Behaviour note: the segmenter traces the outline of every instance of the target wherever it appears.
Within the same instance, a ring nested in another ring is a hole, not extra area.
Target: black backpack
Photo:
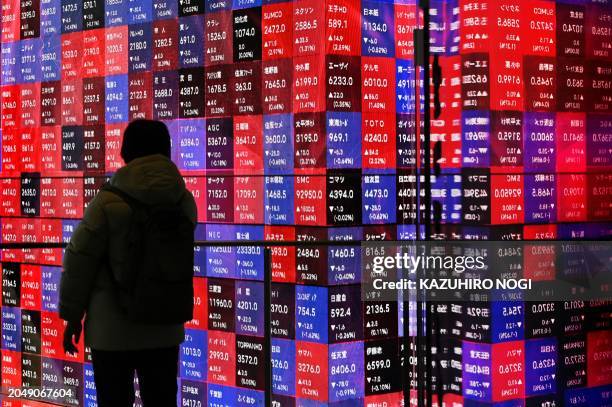
[[[131,207],[133,218],[128,237],[128,251],[131,255],[125,265],[118,270],[110,270],[115,284],[118,302],[128,319],[135,322],[151,324],[178,324],[190,321],[193,317],[193,301],[194,291],[193,284],[194,258],[193,254],[195,225],[185,214],[180,206],[182,195],[175,204],[155,206],[147,205],[106,182],[101,189],[115,194]]]

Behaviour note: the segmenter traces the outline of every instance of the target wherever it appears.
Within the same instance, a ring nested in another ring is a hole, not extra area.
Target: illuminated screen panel
[[[197,239],[250,241],[413,240],[423,232],[424,212],[418,129],[421,125],[422,69],[415,67],[413,30],[423,22],[413,0],[115,0],[8,0],[2,2],[0,34],[1,181],[0,234],[2,242],[68,242],[84,210],[106,178],[124,164],[119,155],[122,132],[130,120],[147,117],[163,121],[171,131],[173,159],[182,172],[198,206]],[[526,1],[431,0],[431,53],[438,56],[443,78],[439,91],[440,115],[431,121],[432,152],[441,143],[440,174],[430,179],[436,216],[435,237],[450,239],[606,239],[612,236],[611,189],[612,173],[612,5],[608,0]],[[361,303],[359,248],[358,247],[277,247],[272,250],[272,316],[273,398],[277,406],[399,406],[402,400],[400,366],[403,326],[401,302]],[[492,304],[452,304],[437,310],[443,323],[430,332],[439,334],[435,383],[447,405],[484,406],[596,406],[610,404],[610,323],[601,304],[499,302]],[[263,253],[261,248],[210,248],[195,248],[195,318],[187,326],[180,362],[180,405],[261,405],[264,399]],[[62,404],[95,406],[95,387],[87,348],[74,357],[62,353],[57,303],[62,254],[60,249],[3,250],[0,260],[2,271],[1,385],[70,388]]]

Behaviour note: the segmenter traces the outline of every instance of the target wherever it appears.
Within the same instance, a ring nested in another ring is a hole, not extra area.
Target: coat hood
[[[134,159],[128,164],[117,171],[110,181],[111,185],[121,190],[136,199],[148,204],[170,204],[178,201],[185,190],[185,183],[176,165],[168,158],[160,154],[156,154]]]

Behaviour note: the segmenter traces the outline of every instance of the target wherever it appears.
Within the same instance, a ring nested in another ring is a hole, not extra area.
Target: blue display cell
[[[208,384],[207,389],[207,397],[209,406],[223,407],[235,407],[237,388],[233,387],[226,386],[214,384]]]
[[[40,62],[42,46],[42,40],[35,38],[20,41],[20,57],[19,66],[20,68],[18,82],[23,83],[27,83],[40,82],[41,79]]]
[[[554,172],[556,163],[555,146],[555,113],[539,112],[525,112],[524,117],[524,150],[525,156],[523,161],[525,172]]]
[[[42,311],[51,311],[56,312],[58,311],[59,295],[59,285],[62,271],[61,267],[42,266],[41,274],[42,278]]]
[[[83,395],[84,407],[97,407],[97,399],[95,385],[93,368],[91,364],[84,364],[83,368],[84,372],[84,380]]]
[[[181,344],[180,363],[180,377],[183,379],[188,379],[202,381],[206,380],[207,374],[207,331],[195,329],[185,329],[185,341]]]
[[[168,0],[153,0],[153,17],[155,20],[170,19],[176,18],[178,15],[178,6],[176,1]]]
[[[207,393],[206,388],[206,384],[202,382],[193,381],[189,380],[181,380],[180,385],[180,396],[181,400],[179,402],[179,406],[196,406],[203,407],[208,405],[206,399]]]
[[[73,32],[82,31],[83,7],[83,2],[79,0],[63,0],[62,3],[61,17],[62,27],[62,34],[67,33]]]
[[[207,276],[213,277],[236,278],[236,249],[231,247],[213,246],[206,248],[207,268]],[[235,226],[227,225],[220,225],[208,224],[206,227],[206,241],[227,241],[233,239]]]
[[[41,0],[40,5],[41,12],[40,15],[40,36],[43,37],[51,35],[61,35],[61,0]]]
[[[16,307],[8,307],[4,306],[1,311],[2,319],[2,342],[1,340],[2,349],[20,352],[21,350],[21,319],[20,308]]]
[[[76,228],[80,222],[79,220],[62,220],[62,242],[67,243],[69,242]]]
[[[328,343],[328,300],[327,296],[328,292],[327,288],[312,286],[303,286],[297,285],[296,290],[296,340],[321,343],[325,344]]]
[[[105,27],[119,26],[128,24],[127,1],[129,0],[106,0],[105,5]]]
[[[243,279],[259,280],[263,282],[264,276],[264,261],[263,248],[260,246],[244,246],[236,248],[236,274],[238,278]],[[262,226],[251,226],[237,225],[235,233],[235,240],[244,241],[253,241],[264,240],[264,230]]]
[[[264,392],[250,389],[239,388],[239,386],[236,390],[236,395],[235,406],[260,406],[264,405]]]
[[[264,168],[266,174],[291,174],[294,166],[293,160],[294,156],[293,135],[293,119],[291,114],[285,114],[281,115],[270,115],[264,116]]]
[[[442,214],[441,223],[459,223],[461,219],[461,204],[462,184],[460,175],[450,172],[446,172],[438,176],[432,183],[432,200],[439,202],[442,206]]]
[[[265,194],[264,209],[265,223],[275,225],[290,225],[294,223],[294,177],[290,176],[269,176],[265,178]]]
[[[232,0],[232,9],[240,9],[258,7],[262,5],[262,0]]]
[[[60,80],[61,76],[61,65],[60,61],[61,53],[61,36],[57,35],[42,38],[42,45],[40,62],[41,80],[43,82]],[[3,65],[3,75],[4,73],[4,63]]]
[[[492,327],[492,334],[493,342],[503,342],[520,340],[524,339],[524,303],[520,301],[492,301],[492,319],[491,323]]]
[[[109,76],[105,78],[105,98],[106,102],[105,115],[106,123],[113,123],[128,122],[128,95],[127,91],[128,87],[128,75],[116,75],[114,76]]]
[[[364,175],[362,178],[362,220],[363,224],[384,224],[395,223],[396,219],[396,177],[391,175]]]
[[[233,139],[232,118],[211,118],[206,120],[206,168],[213,170],[230,170],[233,166]]]
[[[351,284],[360,282],[361,278],[360,268],[361,260],[361,248],[358,246],[331,246],[327,248],[328,254],[328,282],[331,284]],[[345,228],[334,228],[329,230],[329,241],[361,241],[363,237],[363,232],[362,228],[356,227],[349,227]]]
[[[459,53],[460,31],[459,29],[460,25],[459,0],[450,0],[445,2],[447,21],[449,21],[448,25],[449,29],[448,30],[449,34],[447,34],[445,48],[446,46],[446,55],[456,55]]]
[[[466,110],[462,112],[462,163],[463,167],[480,168],[490,167],[490,165],[490,121],[489,111]]]
[[[204,37],[204,15],[194,15],[189,17],[183,17],[179,19],[179,57],[180,67],[184,68],[200,66],[200,67],[204,66],[204,48],[202,45],[202,40]]]
[[[397,113],[405,113],[414,114],[416,109],[415,98],[415,79],[416,81],[414,63],[412,60],[404,60],[398,59],[396,62],[396,109]]]
[[[177,158],[176,162],[179,169],[186,170],[204,170],[206,157],[206,132],[205,134],[206,123],[204,119],[180,119],[178,123]]]
[[[152,56],[152,27],[150,23],[143,23],[129,26],[128,36],[129,46],[129,63],[128,68],[130,73],[137,72],[145,72],[151,70]]]
[[[1,43],[1,50],[2,76],[1,75],[2,85],[8,85],[17,83],[19,72],[19,50],[20,52],[19,42],[15,42],[11,43]]]
[[[431,53],[444,55],[446,51],[446,45],[445,36],[447,32],[446,20],[446,15],[444,11],[445,1],[435,0],[431,0],[430,5],[431,14],[430,21],[430,47]]]
[[[235,286],[236,312],[236,333],[240,334],[256,336],[263,336],[264,328],[263,323],[264,315],[262,305],[264,302],[264,288],[262,283],[253,281],[236,281]]]
[[[205,7],[205,12],[207,13],[225,10],[231,10],[232,8],[232,0],[206,0]]]
[[[361,114],[348,112],[328,112],[326,117],[327,123],[326,131],[327,133],[327,167],[334,169],[361,168]]]
[[[492,388],[491,361],[491,345],[464,341],[462,346],[463,364],[462,382],[463,384],[463,395],[467,402],[468,398],[472,400],[487,401],[491,400]]]
[[[556,393],[557,389],[556,384],[558,347],[556,338],[547,338],[528,340],[525,343],[525,377],[526,385],[525,392],[527,396],[539,395]]]
[[[152,21],[153,17],[153,9],[152,0],[127,0],[128,16],[128,24],[136,24],[141,23],[148,22]]]
[[[295,396],[295,341],[288,339],[272,338],[271,348],[272,360],[272,390],[274,394],[290,396]]]
[[[194,249],[194,275],[202,277],[206,275],[207,264],[206,259],[206,249],[201,246],[195,246]],[[206,229],[205,224],[197,224],[195,231],[195,241],[202,241],[206,240]]]
[[[363,342],[338,343],[329,346],[329,385],[330,389],[329,396],[329,401],[332,402],[360,398],[364,396],[364,376],[363,355],[364,353]]]
[[[395,53],[394,32],[394,7],[392,3],[388,3],[364,1],[362,4],[362,55],[371,56],[378,56],[393,57]]]
[[[524,190],[525,196],[525,223],[552,223],[556,221],[556,200],[557,196],[555,174],[525,174],[525,186]]]

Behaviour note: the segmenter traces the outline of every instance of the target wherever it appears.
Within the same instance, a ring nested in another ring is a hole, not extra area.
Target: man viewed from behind
[[[134,400],[134,372],[138,377],[141,397],[145,407],[163,407],[176,406],[179,345],[184,339],[184,324],[193,317],[193,239],[196,220],[196,205],[177,168],[170,159],[170,137],[166,126],[158,121],[136,120],[126,128],[120,153],[125,163],[90,203],[65,252],[60,289],[59,317],[67,321],[64,337],[64,350],[74,354],[81,332],[81,321],[85,315],[85,343],[91,348],[98,407],[132,407]]]

